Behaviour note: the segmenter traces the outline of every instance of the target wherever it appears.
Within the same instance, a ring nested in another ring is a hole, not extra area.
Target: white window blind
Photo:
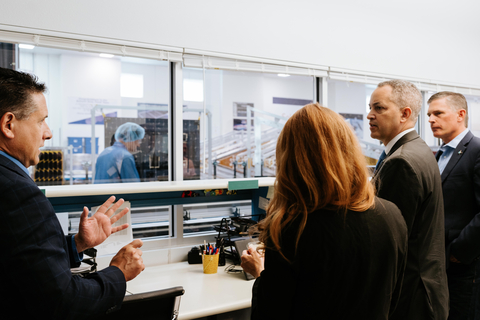
[[[449,91],[469,95],[475,95],[480,96],[480,88],[459,84],[436,82],[434,80],[424,79],[416,79],[391,75],[382,75],[365,73],[336,68],[331,68],[327,74],[330,79],[349,82],[353,82],[377,85],[381,82],[393,79],[400,79],[409,81],[416,85],[419,90],[424,91],[434,91],[432,92]]]
[[[181,49],[164,50],[160,49],[139,47],[106,43],[91,41],[87,41],[75,39],[59,37],[39,35],[26,33],[7,31],[0,30],[0,42],[5,42],[29,44],[37,46],[88,52],[113,54],[116,55],[161,60],[165,60],[175,62],[181,62],[183,53]]]
[[[238,57],[232,55],[212,56],[213,55],[193,54],[185,53],[183,57],[183,62],[185,67],[189,67],[200,68],[225,70],[254,72],[284,74],[322,77],[327,76],[327,67],[320,66],[306,65],[287,62],[275,61],[275,60]]]

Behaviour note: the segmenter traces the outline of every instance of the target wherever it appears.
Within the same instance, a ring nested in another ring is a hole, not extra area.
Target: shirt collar
[[[407,129],[396,135],[385,147],[385,151],[387,155],[388,155],[395,144],[401,138],[408,133],[415,130],[415,128],[409,128],[411,129]]]
[[[120,147],[124,149],[126,149],[126,147],[123,143],[116,141],[113,146]]]
[[[466,135],[469,131],[469,130],[467,127],[466,129],[449,142],[450,143],[445,144],[445,145],[450,147],[454,149],[456,149],[456,148],[458,145]]]
[[[1,150],[0,149],[0,154],[6,157],[13,162],[20,168],[29,176],[30,176],[30,174],[27,168],[19,161],[13,157]]]

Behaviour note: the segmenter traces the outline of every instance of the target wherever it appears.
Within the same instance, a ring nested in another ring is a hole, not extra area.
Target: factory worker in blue
[[[115,138],[116,142],[111,146],[105,149],[99,156],[96,163],[95,176],[94,183],[140,182],[139,174],[136,168],[134,158],[132,154],[136,152],[145,134],[145,129],[136,123],[128,122],[118,127],[115,134]]]

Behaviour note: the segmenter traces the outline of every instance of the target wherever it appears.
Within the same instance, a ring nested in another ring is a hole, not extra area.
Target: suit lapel
[[[459,144],[458,144],[451,157],[441,176],[442,180],[442,184],[448,176],[461,158],[465,152],[467,148],[469,143],[473,137],[473,134],[469,131]]]
[[[394,146],[392,148],[389,154],[390,155],[392,154],[403,145],[406,143],[418,138],[419,138],[419,136],[415,130],[412,131],[406,134],[396,142]]]
[[[394,145],[390,151],[386,156],[382,163],[377,169],[374,174],[372,178],[374,178],[378,173],[388,159],[391,154],[392,154],[404,144],[408,142],[418,138],[419,136],[416,132],[415,130],[406,134],[399,139]]]

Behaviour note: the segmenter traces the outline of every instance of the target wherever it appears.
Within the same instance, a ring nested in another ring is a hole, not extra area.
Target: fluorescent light
[[[195,79],[184,79],[183,82],[183,91],[184,101],[192,101],[201,102],[204,100],[203,91],[203,80]]]
[[[112,58],[115,56],[112,54],[100,53],[102,54],[99,54],[100,57],[105,58]]]
[[[35,48],[35,46],[34,45],[24,44],[19,44],[19,48],[24,49],[26,49],[31,50]]]
[[[144,85],[143,76],[142,74],[134,74],[122,73],[120,78],[121,82],[120,83],[121,97],[134,98],[143,98]]]
[[[288,77],[291,75],[287,74],[281,74],[283,73],[277,75],[280,77]]]

